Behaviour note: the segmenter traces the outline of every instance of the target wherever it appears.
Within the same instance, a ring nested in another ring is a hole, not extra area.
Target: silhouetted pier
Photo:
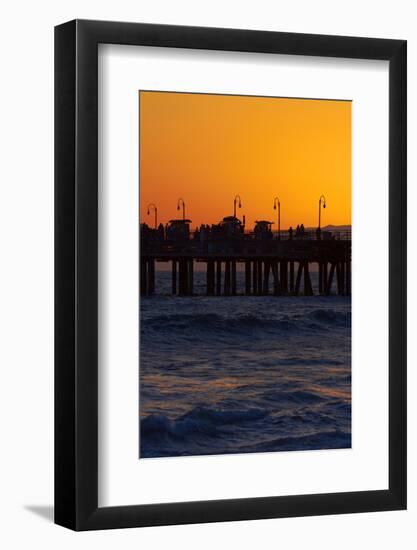
[[[197,262],[205,264],[206,278],[206,296],[255,295],[259,296],[272,295],[329,295],[334,285],[337,295],[351,295],[351,245],[350,234],[340,238],[325,234],[305,235],[298,239],[283,235],[280,239],[271,237],[264,239],[241,233],[240,237],[233,234],[226,238],[219,237],[205,240],[185,238],[177,241],[168,239],[141,239],[141,261],[140,282],[142,295],[152,295],[155,291],[155,263],[160,262],[170,262],[172,282],[171,291],[173,295],[189,296],[194,294],[194,267]],[[316,285],[312,284],[311,269],[316,263],[318,275]],[[239,289],[237,274],[238,263],[242,265],[242,281]]]
[[[171,290],[173,295],[189,296],[194,294],[194,266],[196,262],[206,264],[206,296],[231,296],[239,294],[262,296],[267,295],[330,295],[335,281],[337,295],[351,295],[351,236],[350,227],[342,231],[338,228],[321,228],[321,210],[326,207],[326,198],[321,194],[318,204],[318,227],[314,230],[305,230],[303,223],[294,230],[290,226],[287,231],[281,231],[281,204],[279,198],[275,196],[273,206],[277,213],[277,223],[278,231],[274,234],[271,226],[275,223],[264,219],[256,221],[252,231],[245,231],[245,215],[241,220],[236,216],[237,208],[241,208],[241,198],[237,194],[234,198],[234,215],[224,217],[219,223],[210,225],[202,224],[191,233],[191,219],[186,219],[184,199],[178,199],[177,210],[182,211],[182,218],[170,220],[165,226],[157,223],[157,207],[153,202],[148,205],[147,214],[154,213],[154,228],[150,228],[146,223],[141,223],[140,242],[140,283],[141,295],[151,295],[155,293],[155,263],[160,262],[171,262],[172,285]],[[237,267],[241,263],[244,267],[244,284],[238,289]],[[314,263],[318,265],[318,280],[315,289],[312,284],[311,267]]]

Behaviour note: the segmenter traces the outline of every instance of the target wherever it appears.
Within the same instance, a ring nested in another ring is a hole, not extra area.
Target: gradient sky
[[[322,227],[329,224],[342,225],[351,223],[351,101],[313,100],[157,92],[140,92],[140,220],[153,225],[153,215],[147,216],[147,204],[153,202],[158,206],[158,222],[167,223],[170,219],[182,217],[176,208],[178,198],[182,196],[186,204],[186,216],[192,220],[192,227],[205,223],[217,223],[225,216],[233,214],[233,200],[236,193],[242,197],[242,207],[238,212],[238,217],[246,216],[246,228],[252,228],[256,219],[268,219],[275,222],[273,228],[277,227],[277,213],[273,209],[274,197],[278,196],[281,203],[281,229],[303,223],[305,227],[317,226],[319,196],[324,193],[328,206],[322,213]]]

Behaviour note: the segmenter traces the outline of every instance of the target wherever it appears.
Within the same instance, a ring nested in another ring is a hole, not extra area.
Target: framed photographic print
[[[55,27],[56,341],[55,384],[55,522],[75,530],[82,530],[392,510],[406,508],[406,41],[394,40],[76,20]]]

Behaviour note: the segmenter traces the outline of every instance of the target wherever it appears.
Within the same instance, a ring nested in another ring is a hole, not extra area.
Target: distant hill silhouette
[[[327,225],[321,228],[324,230],[351,230],[351,225]]]
[[[321,229],[323,231],[337,232],[340,231],[350,231],[352,226],[350,225],[334,225],[328,224],[330,225],[322,226]],[[313,227],[309,226],[311,227],[305,227],[305,231],[315,231],[317,228],[317,226]],[[273,229],[273,233],[275,233],[277,229]]]

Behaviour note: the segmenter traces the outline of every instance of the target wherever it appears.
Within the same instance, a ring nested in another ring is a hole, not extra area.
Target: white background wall
[[[416,309],[416,238],[417,234],[416,199],[416,167],[417,27],[414,4],[411,0],[344,2],[325,0],[272,1],[218,0],[202,3],[184,0],[154,0],[143,3],[127,0],[15,1],[4,5],[2,10],[1,41],[0,135],[1,145],[0,180],[0,457],[0,545],[7,549],[31,547],[48,549],[87,548],[172,548],[292,548],[349,549],[370,546],[380,549],[396,548],[415,549],[417,540],[417,480]],[[403,512],[245,522],[222,524],[153,528],[76,534],[52,524],[53,476],[53,50],[53,26],[72,18],[81,18],[243,28],[408,39],[409,185],[409,341],[409,511]]]

